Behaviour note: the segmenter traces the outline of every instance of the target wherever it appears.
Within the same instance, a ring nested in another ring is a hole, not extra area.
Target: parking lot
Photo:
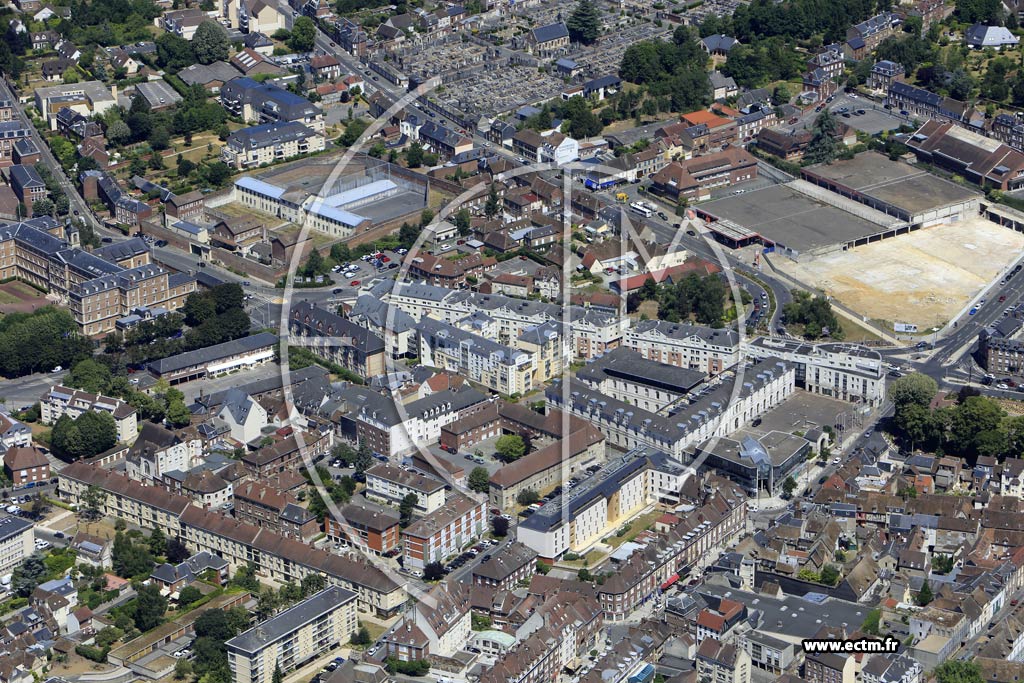
[[[913,123],[910,119],[882,108],[877,105],[860,100],[853,100],[850,104],[834,107],[833,112],[837,113],[839,120],[850,127],[873,136],[886,131],[897,130],[903,125]],[[849,111],[841,112],[844,107],[849,107]]]

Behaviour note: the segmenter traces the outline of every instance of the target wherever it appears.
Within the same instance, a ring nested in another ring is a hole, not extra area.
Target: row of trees
[[[673,111],[689,111],[710,104],[711,92],[706,70],[707,56],[699,45],[696,34],[690,27],[680,26],[674,31],[672,41],[640,41],[627,48],[620,63],[620,75],[623,79],[637,84],[646,85],[649,96],[657,98],[662,96],[669,97]]]
[[[10,379],[41,371],[48,371],[57,366],[69,366],[78,360],[91,356],[92,346],[89,340],[79,335],[77,326],[69,310],[50,307],[43,307],[31,313],[11,313],[0,319],[0,375]]]
[[[52,430],[50,446],[58,456],[70,459],[91,457],[110,449],[117,443],[117,433],[114,418],[108,412],[84,412],[76,419],[63,414],[56,422]]]
[[[935,380],[923,374],[911,373],[892,382],[889,394],[895,406],[892,424],[894,433],[909,449],[921,448],[940,453],[951,453],[964,458],[972,464],[979,456],[1014,457],[1024,451],[1024,416],[1009,416],[996,400],[980,395],[977,389],[963,387],[957,395],[955,405],[932,410],[929,405],[939,390]]]
[[[648,279],[638,290],[627,297],[627,310],[634,313],[644,301],[652,300],[658,302],[658,318],[672,322],[678,322],[693,319],[700,323],[715,327],[721,327],[725,318],[726,302],[726,286],[722,279],[715,275],[702,276],[695,274],[691,274],[675,283],[657,283],[652,279]]]

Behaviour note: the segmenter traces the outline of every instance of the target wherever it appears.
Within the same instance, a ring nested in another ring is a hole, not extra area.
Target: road
[[[56,373],[38,373],[14,379],[4,380],[0,395],[4,398],[6,408],[12,412],[35,403],[55,384],[60,384],[67,372],[63,371]]]
[[[32,124],[19,104],[14,109],[15,115],[31,133],[31,138],[41,153],[42,162],[49,170],[69,200],[69,206],[74,216],[79,219],[91,221],[94,228],[98,225],[88,205],[78,192],[75,185],[66,175],[63,168],[53,155],[48,145]],[[17,104],[17,99],[6,81],[0,79],[0,99],[9,99]]]

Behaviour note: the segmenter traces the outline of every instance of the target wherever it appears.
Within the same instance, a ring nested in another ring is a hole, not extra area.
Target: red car
[[[350,286],[355,287],[360,285],[362,281],[358,280],[354,280],[350,282]]]
[[[390,261],[390,258],[386,256],[385,256],[380,259],[383,263],[386,263]]]
[[[1004,302],[1006,299],[1006,295],[1001,295],[999,298],[999,302]]]

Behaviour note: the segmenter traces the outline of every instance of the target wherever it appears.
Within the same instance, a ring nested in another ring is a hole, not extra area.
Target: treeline
[[[805,57],[796,51],[781,36],[764,39],[755,39],[747,43],[742,43],[733,47],[722,70],[725,74],[734,78],[738,85],[751,88],[758,87],[767,83],[782,80],[790,80],[800,76],[805,68]]]
[[[726,287],[722,279],[716,275],[700,276],[696,274],[691,274],[676,283],[665,282],[660,284],[649,278],[641,288],[627,297],[627,310],[634,313],[644,301],[653,300],[658,302],[658,318],[671,322],[684,322],[692,319],[699,323],[714,327],[720,327],[724,324],[726,303]]]
[[[891,430],[908,449],[921,449],[939,454],[953,454],[964,458],[973,465],[979,456],[989,456],[998,458],[1017,457],[1024,451],[1024,416],[1009,416],[997,400],[982,395],[972,387],[962,387],[953,406],[931,409],[929,405],[939,390],[934,379],[918,373],[912,373],[893,382],[890,386],[889,395],[895,406]]]
[[[710,104],[711,92],[706,70],[707,56],[698,43],[696,32],[688,27],[680,26],[674,31],[671,42],[650,40],[637,42],[626,49],[620,64],[620,77],[630,82],[647,86],[647,93],[654,98],[668,97],[674,111],[688,111]]]
[[[889,0],[786,0],[780,3],[773,0],[754,0],[748,4],[742,4],[736,8],[731,17],[725,16],[705,21],[701,28],[701,34],[705,36],[720,33],[734,37],[744,43],[749,43],[756,39],[780,36],[788,39],[829,43],[845,40],[846,31],[848,27],[890,8]]]
[[[92,351],[92,343],[78,333],[78,327],[69,311],[46,306],[31,313],[11,313],[0,319],[0,375],[10,379],[37,372],[47,372],[58,366],[68,367],[78,360],[89,357]]]
[[[815,339],[826,334],[834,339],[843,339],[843,332],[840,323],[832,309],[829,301],[821,296],[812,296],[807,292],[799,290],[792,290],[794,300],[784,305],[783,310],[784,321],[788,324],[799,324],[803,326],[804,336],[810,339]]]
[[[136,365],[184,352],[206,347],[247,336],[251,328],[251,322],[243,307],[244,295],[241,286],[235,283],[226,283],[207,290],[194,292],[188,296],[181,310],[182,317],[176,315],[165,321],[155,321],[141,325],[139,329],[125,334],[118,332],[111,333],[105,340],[106,353],[118,354],[125,363]],[[187,324],[190,329],[183,333],[180,322]]]

